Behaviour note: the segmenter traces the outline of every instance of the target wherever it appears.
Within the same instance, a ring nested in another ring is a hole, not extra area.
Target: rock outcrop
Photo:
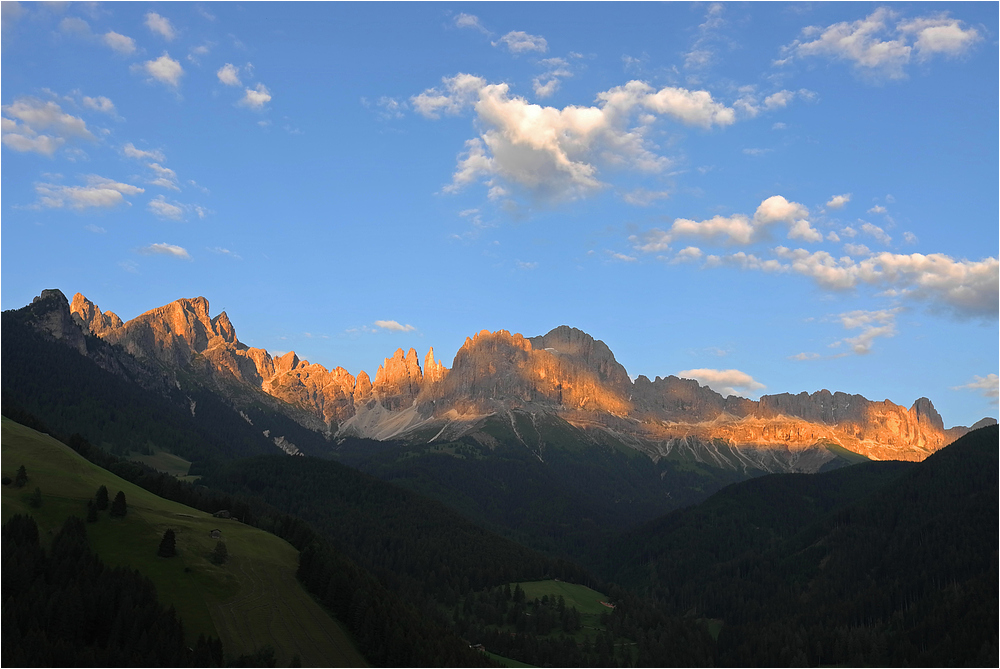
[[[399,349],[378,367],[373,381],[363,370],[355,377],[340,366],[332,369],[300,359],[293,351],[274,358],[267,351],[242,345],[225,311],[211,318],[206,298],[181,299],[125,322],[77,294],[70,309],[46,309],[38,327],[86,353],[84,337],[76,341],[66,324],[71,321],[142,359],[153,360],[168,368],[190,371],[222,388],[241,388],[270,395],[296,411],[294,418],[325,430],[375,438],[451,438],[477,428],[481,416],[519,413],[555,415],[598,440],[617,439],[657,458],[693,444],[726,444],[732,453],[758,453],[746,462],[790,462],[800,457],[809,467],[818,466],[829,456],[824,444],[838,445],[874,459],[920,460],[968,431],[965,427],[946,430],[930,399],[920,398],[908,409],[888,401],[876,402],[857,395],[822,390],[812,393],[766,395],[757,400],[721,395],[693,380],[670,376],[632,380],[607,346],[579,329],[561,326],[531,339],[505,331],[482,331],[464,342],[449,370],[428,351],[421,367],[416,349]],[[35,300],[59,301],[48,290]]]

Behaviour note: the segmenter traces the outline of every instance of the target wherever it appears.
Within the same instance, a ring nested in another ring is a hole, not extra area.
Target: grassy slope
[[[600,601],[607,601],[608,596],[584,586],[556,580],[533,581],[519,583],[528,601],[548,595],[552,599],[563,595],[567,607],[575,607],[582,616],[592,615],[598,617],[603,613],[610,613],[611,609],[601,604]]]
[[[210,515],[156,496],[86,461],[59,441],[4,418],[2,422],[2,476],[13,479],[19,465],[25,465],[30,481],[20,491],[7,484],[2,489],[2,517],[4,522],[18,512],[34,515],[45,544],[69,515],[86,516],[86,503],[101,484],[106,485],[112,498],[121,489],[128,501],[128,516],[112,520],[104,510],[97,523],[86,525],[93,550],[109,565],[125,565],[139,570],[154,582],[162,602],[175,606],[189,636],[196,638],[199,633],[221,637],[228,658],[253,652],[260,645],[273,645],[279,666],[287,666],[298,653],[304,666],[362,666],[366,664],[343,629],[305,592],[295,577],[298,551],[280,538],[232,520],[215,519]],[[209,536],[211,529],[221,529],[231,560],[222,567],[213,565],[208,559],[217,541]],[[175,558],[160,558],[155,555],[161,536],[168,527],[175,530],[178,554]],[[33,510],[26,501],[36,486],[42,490],[43,506]]]

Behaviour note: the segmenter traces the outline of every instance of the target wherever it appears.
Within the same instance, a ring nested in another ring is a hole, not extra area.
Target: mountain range
[[[824,390],[810,393],[764,395],[758,400],[722,395],[694,380],[674,376],[632,379],[605,343],[576,328],[560,326],[543,335],[528,338],[505,330],[480,332],[466,340],[447,369],[430,348],[421,363],[417,351],[399,349],[379,365],[373,380],[364,370],[354,376],[342,367],[329,368],[300,358],[292,351],[280,356],[241,343],[226,312],[211,317],[207,298],[180,299],[125,321],[109,310],[104,311],[78,292],[70,304],[59,290],[46,290],[35,300],[53,300],[58,304],[42,327],[86,353],[83,338],[72,332],[74,324],[142,360],[159,364],[178,384],[177,375],[191,375],[238,403],[262,398],[303,425],[334,439],[349,437],[422,443],[471,436],[487,446],[492,438],[482,427],[489,418],[507,421],[518,439],[544,459],[544,446],[519,426],[547,420],[566,421],[582,439],[595,443],[624,445],[657,458],[682,455],[717,467],[769,471],[817,471],[836,457],[836,446],[872,459],[920,461],[974,428],[996,421],[987,418],[972,427],[946,428],[929,398],[918,398],[908,409],[887,400],[874,402],[860,395]],[[294,453],[295,445],[287,442],[278,445]]]

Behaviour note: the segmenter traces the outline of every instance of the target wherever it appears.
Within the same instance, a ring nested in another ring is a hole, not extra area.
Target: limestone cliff
[[[505,331],[483,331],[464,341],[449,370],[428,351],[421,367],[416,349],[399,349],[379,366],[372,380],[363,370],[355,377],[339,366],[332,369],[300,359],[293,351],[274,358],[267,351],[242,345],[225,311],[211,318],[206,298],[181,299],[125,322],[77,294],[68,312],[46,311],[42,327],[54,337],[74,337],[64,321],[77,321],[94,334],[119,345],[138,358],[157,361],[166,368],[188,370],[223,387],[262,392],[295,409],[300,422],[323,425],[328,431],[377,438],[453,438],[477,428],[479,417],[523,412],[533,415],[556,415],[597,439],[615,438],[657,458],[694,443],[724,443],[733,453],[758,453],[746,462],[784,462],[787,467],[818,467],[831,456],[824,445],[835,444],[872,458],[920,460],[964,434],[966,428],[946,429],[929,398],[919,398],[910,408],[840,392],[787,393],[763,396],[758,400],[723,396],[693,380],[673,376],[631,379],[605,343],[578,329],[563,326],[531,339]],[[66,342],[86,350],[83,338]]]

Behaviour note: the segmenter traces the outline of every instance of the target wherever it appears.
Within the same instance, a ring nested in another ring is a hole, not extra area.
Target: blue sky
[[[605,341],[633,377],[679,374],[743,396],[831,389],[909,405],[920,396],[931,397],[949,427],[997,414],[998,330],[998,7],[996,3],[640,4],[13,3],[2,3],[2,308],[20,308],[46,287],[81,293],[125,320],[180,297],[206,296],[214,314],[226,309],[244,343],[369,375],[398,347],[434,350],[447,367],[465,338],[485,328],[537,335],[566,323]]]

